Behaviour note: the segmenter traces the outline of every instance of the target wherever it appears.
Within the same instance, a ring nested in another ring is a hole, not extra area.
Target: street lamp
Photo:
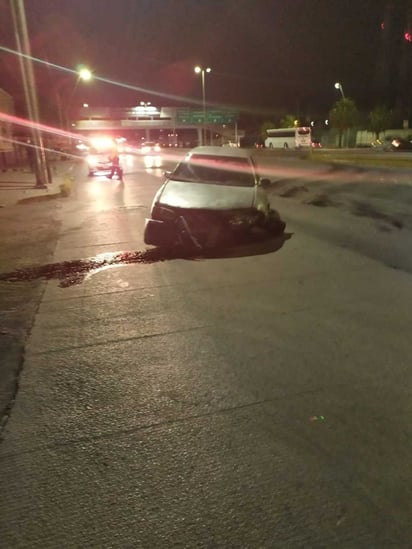
[[[82,67],[74,73],[77,74],[77,78],[65,102],[65,107],[63,107],[62,93],[61,92],[62,88],[67,88],[72,78],[72,76],[60,79],[54,89],[59,118],[60,126],[63,129],[67,129],[69,125],[69,112],[75,91],[80,81],[87,82],[94,78],[92,73],[87,67]]]
[[[151,102],[140,101],[140,106],[137,106],[135,109],[137,119],[139,118],[139,114],[141,114],[145,117],[149,116],[151,121],[153,121],[153,116],[159,113],[159,112],[155,106],[154,105],[153,107]],[[146,139],[150,139],[150,127],[148,127],[145,131]]]
[[[91,80],[93,76],[91,71],[88,68],[84,67],[78,71],[78,75],[81,80],[85,81],[89,81]]]
[[[342,85],[340,82],[336,82],[334,86],[335,86],[335,88],[339,90],[341,94],[343,100],[344,98],[345,100],[345,97]]]
[[[205,87],[205,73],[210,73],[212,68],[208,67],[205,69],[199,66],[196,66],[194,70],[195,74],[201,74],[202,90],[203,115],[202,139],[202,143],[203,145],[206,137],[205,129],[206,117],[206,110]]]

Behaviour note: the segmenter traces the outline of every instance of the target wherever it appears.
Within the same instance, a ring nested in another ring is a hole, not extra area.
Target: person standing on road
[[[110,157],[111,165],[111,169],[110,173],[108,177],[112,179],[114,175],[117,175],[121,183],[123,183],[123,171],[120,165],[120,160],[117,151]]]

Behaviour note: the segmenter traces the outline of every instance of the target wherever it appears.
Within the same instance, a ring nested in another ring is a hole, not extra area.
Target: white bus
[[[285,148],[283,149],[294,148],[311,147],[311,127],[294,127],[292,128],[288,128],[270,129],[266,130],[267,136],[265,143],[265,148]]]

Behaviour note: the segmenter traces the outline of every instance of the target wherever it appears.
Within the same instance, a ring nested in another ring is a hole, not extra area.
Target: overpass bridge
[[[89,136],[98,133],[114,133],[132,140],[154,140],[162,142],[166,145],[192,146],[202,142],[202,131],[206,132],[204,142],[211,144],[237,143],[244,132],[238,130],[238,113],[233,111],[212,109],[198,110],[190,108],[169,107],[155,108],[145,103],[144,107],[118,108],[103,107],[99,108],[84,106],[80,109],[75,120],[71,120],[71,130],[85,136]]]

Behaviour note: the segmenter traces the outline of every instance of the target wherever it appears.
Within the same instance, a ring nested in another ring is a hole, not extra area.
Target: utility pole
[[[201,74],[202,92],[202,100],[203,114],[202,137],[202,145],[207,144],[206,114],[206,105],[205,82],[205,73],[210,73],[212,68],[208,67],[205,69],[197,65],[194,70],[196,74]]]
[[[47,186],[51,181],[51,175],[48,169],[43,140],[39,127],[40,118],[39,114],[38,101],[34,74],[31,57],[30,43],[29,42],[24,0],[10,0],[11,9],[13,20],[17,49],[19,53],[19,59],[25,96],[27,108],[28,116],[32,123],[32,135],[35,154],[35,165],[36,187],[43,188]]]

